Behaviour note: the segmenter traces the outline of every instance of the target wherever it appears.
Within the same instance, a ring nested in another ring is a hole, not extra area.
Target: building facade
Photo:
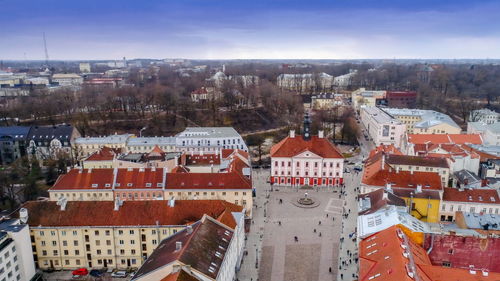
[[[456,212],[466,212],[474,214],[491,214],[498,215],[500,208],[500,198],[496,189],[475,189],[453,188],[445,188],[441,205],[440,216],[440,221],[454,221],[456,216]]]
[[[402,108],[382,108],[386,113],[399,120],[406,125],[408,134],[461,134],[461,129],[448,115],[431,110],[412,109]]]
[[[26,222],[16,219],[3,219],[0,223],[0,280],[12,281],[29,280],[36,274],[35,265],[31,246],[29,229],[28,225],[24,224]]]
[[[370,106],[360,108],[360,118],[370,137],[372,139],[376,146],[383,145],[393,145],[399,148],[401,146],[406,129],[406,125],[391,116],[378,107]]]

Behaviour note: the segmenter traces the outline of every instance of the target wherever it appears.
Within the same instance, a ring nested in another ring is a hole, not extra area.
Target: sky
[[[438,59],[480,58],[500,58],[500,0],[329,0],[230,0],[0,0],[0,60],[22,59],[35,60],[45,59],[43,37],[45,31],[49,58],[59,60],[85,60],[149,58],[231,59],[407,59],[417,58]]]

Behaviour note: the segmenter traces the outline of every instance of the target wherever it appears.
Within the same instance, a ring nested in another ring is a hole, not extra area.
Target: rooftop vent
[[[182,248],[182,242],[181,241],[177,241],[176,244],[176,251],[180,251]]]

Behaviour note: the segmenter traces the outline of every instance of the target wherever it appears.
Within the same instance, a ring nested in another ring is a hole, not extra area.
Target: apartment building
[[[481,135],[485,145],[500,146],[500,122],[496,122],[488,124],[481,122],[468,122],[467,127],[467,134],[479,134]]]
[[[407,126],[407,130],[408,134],[461,134],[461,129],[448,115],[431,110],[412,109],[402,108],[383,108],[382,110],[393,117],[397,119]]]
[[[406,171],[412,171],[433,172],[437,173],[441,178],[443,188],[444,187],[449,186],[450,174],[450,168],[446,158],[437,157],[419,156],[400,155],[394,154],[385,154],[385,163],[390,167],[395,170]]]
[[[52,77],[52,82],[57,83],[61,86],[79,86],[83,83],[83,79],[80,75],[72,73],[73,74],[54,74]]]
[[[441,205],[440,214],[440,221],[454,221],[455,219],[456,212],[466,212],[474,214],[493,214],[498,215],[500,210],[500,198],[496,189],[477,189],[455,188],[445,188]]]
[[[201,220],[181,231],[163,240],[160,245],[138,271],[132,280],[139,281],[174,280],[181,280],[177,278],[179,274],[185,275],[182,280],[207,280],[230,281],[236,279],[236,273],[240,266],[243,255],[244,241],[243,216],[238,216],[233,214],[232,220],[236,222],[227,225],[208,216],[204,216]],[[204,241],[204,243],[198,243],[198,241]]]
[[[29,229],[24,220],[14,219],[6,219],[2,218],[0,222],[0,280],[7,281],[11,281],[30,280],[35,274],[35,265],[33,257],[33,253],[31,247]],[[22,208],[20,212],[24,212]]]
[[[183,131],[175,136],[176,151],[189,152],[194,152],[215,153],[222,149],[239,149],[245,151],[249,150],[240,134],[232,127],[188,127]]]
[[[27,223],[30,227],[31,239],[31,244],[34,250],[35,262],[38,268],[45,269],[68,270],[82,267],[91,268],[117,268],[121,269],[138,268],[153,252],[162,240],[170,236],[201,219],[206,214],[218,220],[227,221],[227,214],[238,213],[243,217],[243,208],[221,200],[206,200],[186,201],[180,200],[158,201],[154,200],[146,201],[122,201],[118,199],[114,201],[68,201],[64,198],[57,201],[34,201],[28,202],[23,205],[27,213]]]
[[[484,108],[482,109],[474,110],[470,112],[469,117],[469,122],[479,122],[487,124],[491,124],[495,123],[500,122],[500,113],[497,112],[490,109]]]
[[[358,112],[359,112],[362,106],[374,107],[382,104],[385,103],[385,99],[386,91],[380,91],[366,90],[365,88],[361,88],[357,90],[356,90],[351,93],[351,97],[353,108]]]
[[[368,134],[375,144],[376,146],[383,145],[393,145],[398,148],[401,147],[403,139],[406,129],[406,125],[391,116],[378,107],[370,106],[360,108],[360,115],[361,121],[366,129]]]

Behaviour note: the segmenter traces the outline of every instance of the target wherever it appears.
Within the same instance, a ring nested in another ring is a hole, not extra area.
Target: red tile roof
[[[304,140],[299,134],[294,137],[287,137],[278,143],[274,145],[271,149],[271,157],[292,157],[297,155],[305,151],[309,151],[320,156],[324,158],[344,158],[340,152],[335,145],[332,144],[328,139],[324,138],[320,138],[316,136],[312,136],[310,140]]]
[[[199,281],[199,279],[198,279],[193,276],[192,276],[184,270],[180,270],[180,271],[173,273],[170,274],[164,278],[159,281]]]
[[[114,158],[117,152],[114,150],[110,148],[106,147],[102,147],[100,150],[95,152],[88,157],[85,161],[112,161]]]
[[[110,189],[113,182],[114,175],[113,174],[113,169],[72,169],[66,174],[61,175],[50,190],[60,190],[83,189],[93,189],[95,190]]]
[[[399,155],[386,155],[385,161],[390,165],[404,165],[419,166],[434,167],[445,168],[449,168],[448,162],[444,158],[434,157],[419,156]]]
[[[438,173],[432,172],[420,172],[400,171],[391,171],[384,169],[385,170],[380,170],[374,173],[370,176],[364,174],[362,179],[362,183],[367,185],[385,187],[389,182],[391,185],[391,187],[400,188],[407,188],[416,189],[418,184],[422,185],[422,190],[426,189],[429,190],[441,190],[442,186],[441,179]]]
[[[163,240],[137,272],[136,278],[146,277],[150,273],[156,271],[169,264],[176,262],[183,264],[188,265],[193,269],[215,280],[225,259],[226,252],[234,235],[234,231],[223,226],[218,223],[211,218],[204,216],[202,220],[197,222],[191,226],[192,228],[191,232],[185,229]],[[177,250],[177,242],[180,242],[181,249]]]
[[[496,189],[465,189],[461,192],[460,189],[452,188],[444,188],[443,201],[464,202],[474,203],[495,204],[500,204],[500,198]]]
[[[464,144],[468,143],[473,144],[482,144],[483,142],[481,136],[478,134],[408,134],[408,142],[416,144],[423,144],[427,143],[434,144]]]
[[[115,203],[112,201],[68,201],[65,210],[61,210],[57,201],[29,201],[22,206],[27,209],[29,214],[28,224],[31,228],[40,226],[44,227],[81,226],[129,226],[146,225],[151,226],[158,225],[183,225],[190,224],[202,218],[205,214],[217,218],[224,214],[224,212],[241,212],[243,208],[223,200],[176,200],[174,207],[169,207],[167,200],[153,200],[149,201],[125,201],[118,211],[114,210]],[[235,228],[235,223],[224,217],[224,222],[233,225],[227,225],[232,228]]]
[[[376,153],[380,152],[384,152],[387,154],[403,155],[403,153],[397,148],[392,144],[388,145],[385,145],[381,144],[370,151],[370,153],[369,157],[371,157],[375,155]]]
[[[251,180],[236,172],[229,172],[227,173],[175,173],[167,174],[167,189],[252,189]]]
[[[128,169],[117,169],[116,183],[115,188],[118,189],[154,189],[163,188],[164,176],[164,168],[158,168],[154,169],[150,168],[130,168]]]

